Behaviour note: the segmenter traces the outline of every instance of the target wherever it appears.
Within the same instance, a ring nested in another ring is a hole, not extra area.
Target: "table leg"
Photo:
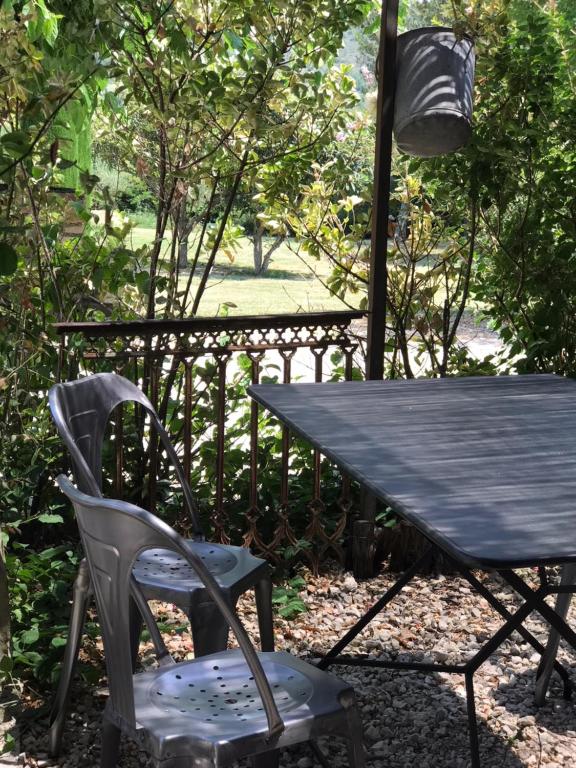
[[[467,712],[468,718],[469,736],[471,755],[471,768],[481,768],[480,763],[480,758],[478,730],[475,701],[475,695],[473,678],[474,672],[469,673],[465,673],[466,695]]]
[[[480,768],[479,742],[478,738],[473,677],[475,673],[480,667],[515,630],[516,632],[534,608],[526,601],[500,628],[482,647],[471,660],[465,664],[466,693],[472,768]],[[545,593],[544,588],[540,592]]]
[[[325,669],[330,664],[332,659],[340,654],[343,650],[372,620],[390,602],[427,562],[431,556],[433,551],[432,545],[395,583],[338,642],[334,645],[320,661],[318,665],[320,669]]]
[[[360,507],[360,518],[354,521],[352,527],[352,559],[354,576],[361,579],[373,577],[374,573],[375,529],[376,500],[373,494],[363,488],[361,492]]]
[[[512,588],[531,606],[531,610],[536,610],[569,645],[576,651],[576,632],[570,628],[564,619],[552,608],[546,604],[540,595],[544,592],[544,596],[549,594],[570,595],[576,592],[576,584],[565,584],[558,587],[548,587],[544,589],[534,590],[519,577],[514,571],[508,570],[498,571]]]
[[[536,705],[541,706],[544,704],[550,681],[553,669],[557,666],[556,658],[560,640],[560,635],[555,629],[551,629],[546,647],[543,652],[536,676],[535,697]],[[556,612],[561,618],[565,620],[571,603],[572,595],[568,593],[562,593],[558,595],[555,607]],[[567,564],[562,569],[560,586],[576,585],[576,564]]]
[[[461,574],[488,603],[492,607],[505,619],[509,619],[513,615],[475,576],[457,561],[452,560],[454,566],[458,569]],[[564,689],[564,697],[568,699],[571,697],[572,688],[572,684],[569,673],[556,659],[554,654],[550,660],[550,666],[557,672],[563,681]],[[516,630],[526,642],[527,642],[541,655],[545,653],[546,649],[528,629],[521,625]]]

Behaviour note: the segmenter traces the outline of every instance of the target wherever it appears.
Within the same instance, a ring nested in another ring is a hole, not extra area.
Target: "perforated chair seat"
[[[251,672],[241,651],[233,650],[149,672],[133,675],[134,697],[137,728],[134,737],[154,758],[161,761],[176,758],[205,758],[221,765],[265,749],[268,727],[263,705]],[[334,733],[341,736],[345,725],[341,696],[353,695],[351,687],[342,681],[303,662],[287,653],[258,653],[285,727],[275,746],[281,747],[315,738],[314,726],[321,717],[322,733],[326,735],[328,722],[334,718]]]
[[[185,560],[172,551],[156,549],[144,552],[137,558],[133,572],[146,598],[172,602],[186,612],[191,611],[198,603],[209,599],[198,576]],[[268,575],[269,567],[265,561],[252,555],[246,548],[229,545],[224,546],[214,543],[191,541],[186,542],[202,560],[219,585],[234,603],[240,595],[254,585],[255,581]]]
[[[110,695],[104,714],[100,768],[117,768],[122,735],[128,736],[150,755],[155,768],[223,768],[244,757],[251,756],[254,768],[276,767],[279,748],[327,735],[345,738],[351,768],[365,768],[361,723],[353,691],[348,684],[286,653],[256,652],[232,605],[198,553],[170,527],[146,511],[121,501],[92,497],[77,490],[64,476],[58,477],[58,485],[73,503],[88,563],[101,624]],[[225,625],[231,628],[240,649],[209,654],[189,662],[175,663],[168,651],[133,573],[136,561],[145,551],[152,562],[172,552],[197,573],[214,609],[221,612]],[[136,599],[146,618],[160,667],[155,671],[132,674],[132,625],[129,605]]]

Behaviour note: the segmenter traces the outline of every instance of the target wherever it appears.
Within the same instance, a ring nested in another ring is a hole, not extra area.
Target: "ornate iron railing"
[[[70,379],[85,371],[116,370],[142,386],[159,412],[177,446],[185,471],[199,495],[214,537],[219,541],[241,540],[276,563],[301,553],[315,570],[328,554],[344,561],[342,539],[352,513],[351,483],[336,472],[317,452],[298,441],[247,397],[245,389],[251,383],[272,379],[288,383],[294,379],[320,381],[329,378],[353,378],[354,358],[358,345],[352,325],[364,318],[362,311],[305,314],[90,323],[60,323],[55,328],[61,336],[62,369]],[[165,486],[157,482],[160,457],[156,439],[135,416],[134,424],[142,454],[130,472],[127,467],[126,450],[129,429],[125,415],[117,414],[112,442],[113,463],[112,476],[113,492],[133,498],[153,509],[171,502]]]

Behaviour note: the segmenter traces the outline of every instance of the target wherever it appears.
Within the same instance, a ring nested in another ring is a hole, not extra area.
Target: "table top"
[[[301,384],[268,384],[251,386],[248,393],[289,426],[448,552],[470,567],[505,568],[576,561],[576,381],[552,375],[513,376]]]

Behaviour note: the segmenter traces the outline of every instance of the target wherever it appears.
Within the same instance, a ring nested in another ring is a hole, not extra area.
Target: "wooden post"
[[[366,379],[382,379],[384,374],[384,361],[387,295],[387,263],[388,229],[394,102],[396,79],[396,55],[399,0],[383,0],[381,16],[378,61],[378,87],[374,173],[374,191],[372,223],[367,342],[367,360]],[[352,550],[354,574],[361,579],[373,575],[375,544],[375,500],[367,493],[363,493],[360,518],[353,524]]]
[[[396,49],[398,10],[399,0],[383,0],[380,31],[376,136],[374,171],[374,194],[372,220],[367,346],[367,379],[383,379],[387,291],[387,257],[390,184],[395,85],[396,77]]]

